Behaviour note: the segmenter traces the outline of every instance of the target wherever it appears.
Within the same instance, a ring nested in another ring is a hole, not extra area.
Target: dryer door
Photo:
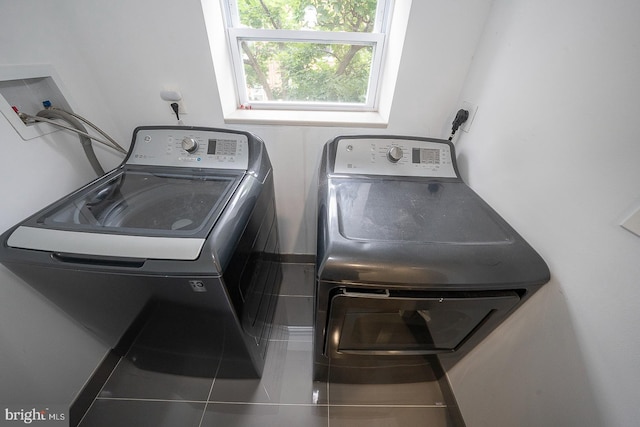
[[[332,298],[324,353],[329,356],[336,354],[401,355],[424,355],[456,351],[476,332],[480,330],[490,319],[498,314],[503,314],[517,304],[520,298],[516,292],[511,291],[449,292],[424,292],[420,295],[405,296],[382,293],[349,292],[342,290]]]

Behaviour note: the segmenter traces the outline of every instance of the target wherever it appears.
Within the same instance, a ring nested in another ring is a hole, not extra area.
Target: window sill
[[[224,119],[225,123],[234,124],[263,124],[286,125],[309,126],[325,126],[358,127],[385,128],[388,124],[388,119],[378,112],[311,111],[289,110],[256,110],[236,109],[225,114]]]

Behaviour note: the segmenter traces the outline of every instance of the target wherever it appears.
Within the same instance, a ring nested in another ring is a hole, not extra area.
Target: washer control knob
[[[402,159],[403,155],[403,149],[397,146],[393,146],[388,150],[387,155],[387,157],[390,162],[395,163]]]
[[[181,142],[182,147],[186,152],[191,153],[195,153],[198,149],[198,143],[196,139],[191,137],[186,137],[182,139],[182,144]]]

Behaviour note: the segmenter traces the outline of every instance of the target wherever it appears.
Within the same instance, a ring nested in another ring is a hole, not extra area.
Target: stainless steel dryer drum
[[[251,133],[213,128],[149,126],[136,128],[128,156],[119,167],[49,206],[7,231],[1,236],[0,261],[23,280],[59,306],[109,346],[123,352],[140,367],[188,375],[239,377],[255,377],[261,374],[281,277],[272,169],[263,141]]]
[[[343,136],[325,144],[319,173],[316,308],[314,340],[314,376],[316,380],[381,382],[414,381],[422,374],[434,375],[428,365],[438,362],[437,355],[446,364],[455,363],[549,279],[549,271],[544,261],[519,234],[462,181],[458,172],[453,145],[448,141],[415,137],[391,136]]]

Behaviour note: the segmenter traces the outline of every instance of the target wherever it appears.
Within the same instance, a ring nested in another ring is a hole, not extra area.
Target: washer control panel
[[[241,134],[213,131],[185,129],[177,128],[173,129],[142,129],[137,132],[131,154],[127,160],[127,164],[162,166],[207,168],[244,170],[248,169],[249,156],[248,139],[246,135]]]
[[[451,148],[446,142],[440,142],[399,138],[349,138],[338,140],[334,171],[335,173],[381,175],[450,178],[457,178],[453,162]]]

